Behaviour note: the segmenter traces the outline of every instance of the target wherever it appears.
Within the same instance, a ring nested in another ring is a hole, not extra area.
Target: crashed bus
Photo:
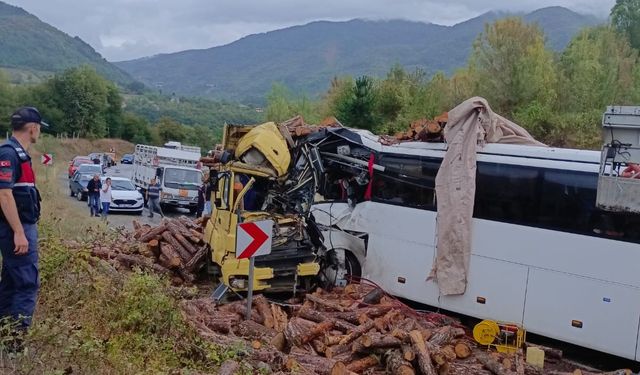
[[[276,221],[273,254],[256,258],[256,290],[290,290],[319,283],[323,285],[343,285],[354,276],[370,280],[395,296],[473,317],[523,325],[527,331],[633,360],[640,360],[640,278],[636,269],[640,261],[640,217],[637,213],[604,211],[596,203],[602,156],[601,152],[508,144],[490,143],[477,147],[472,219],[467,229],[470,234],[470,250],[463,294],[447,295],[430,275],[438,255],[438,239],[436,178],[451,144],[413,141],[391,144],[367,131],[328,125],[300,132],[305,127],[270,123],[259,126],[226,126],[224,145],[219,151],[214,213],[206,228],[205,240],[211,245],[213,262],[220,265],[222,281],[236,290],[245,290],[249,261],[234,259],[235,226],[239,220],[255,220],[270,217]]]

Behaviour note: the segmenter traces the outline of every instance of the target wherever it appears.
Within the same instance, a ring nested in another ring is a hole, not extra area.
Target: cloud
[[[398,18],[449,25],[471,18],[490,10],[502,10],[514,12],[525,12],[547,6],[560,5],[581,13],[589,13],[605,18],[616,0],[459,0],[455,1],[445,0],[332,0],[318,1],[296,0],[85,0],[8,0],[13,4],[21,7],[72,36],[78,36],[90,44],[108,60],[115,61],[196,48],[207,48],[228,43],[247,35],[305,23],[317,20],[344,20],[356,18],[381,19]]]

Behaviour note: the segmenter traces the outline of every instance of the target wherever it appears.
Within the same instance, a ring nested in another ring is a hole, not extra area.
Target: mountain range
[[[185,51],[115,63],[121,68],[148,85],[162,87],[164,91],[184,95],[196,95],[260,103],[274,82],[281,82],[295,93],[313,96],[326,91],[333,77],[344,75],[365,75],[382,76],[396,63],[410,70],[419,68],[430,74],[440,70],[449,73],[466,64],[473,42],[486,24],[509,15],[504,13],[490,12],[453,26],[447,26],[402,20],[377,21],[357,19],[343,22],[320,21],[245,37],[227,45],[205,49]],[[525,21],[537,23],[546,33],[548,47],[561,51],[581,28],[602,22],[593,16],[582,15],[562,7],[549,7],[521,15]]]
[[[73,37],[40,20],[23,9],[0,1],[0,68],[13,73],[41,76],[49,75],[77,65],[89,64],[105,77],[125,87],[139,81],[151,88],[162,88],[162,92],[188,96],[196,96],[261,104],[274,82],[281,82],[295,93],[313,97],[326,91],[334,76],[385,75],[393,65],[399,64],[410,70],[420,68],[429,75],[439,71],[451,73],[466,63],[474,41],[486,24],[511,14],[490,12],[452,26],[401,20],[380,21],[356,19],[342,22],[320,21],[263,33],[250,35],[223,46],[158,55],[134,60],[111,63],[78,37]],[[521,15],[525,21],[537,23],[545,32],[548,46],[557,51],[562,50],[576,33],[582,28],[603,22],[592,16],[583,15],[561,7],[549,7]]]
[[[0,1],[0,66],[13,74],[35,76],[41,78],[64,70],[68,68],[86,64],[93,66],[98,72],[107,78],[124,86],[133,83],[134,79],[126,72],[107,61],[89,45],[78,37],[73,37],[44,22],[23,9]]]

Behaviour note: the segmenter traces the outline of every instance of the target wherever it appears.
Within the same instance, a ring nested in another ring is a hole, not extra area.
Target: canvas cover
[[[450,111],[448,122],[444,130],[444,135],[448,147],[435,181],[437,201],[437,233],[436,256],[429,278],[436,281],[442,295],[456,295],[465,293],[471,252],[472,220],[476,183],[476,147],[489,143],[502,143],[541,146],[546,146],[535,140],[526,130],[514,123],[494,113],[485,98],[475,97],[467,100]]]

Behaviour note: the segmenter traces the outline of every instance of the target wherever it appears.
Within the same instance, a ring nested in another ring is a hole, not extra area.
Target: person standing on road
[[[163,219],[164,215],[160,206],[160,195],[162,190],[159,183],[155,177],[150,182],[149,186],[146,191],[147,199],[149,203],[149,217],[152,218],[155,210],[160,214]]]
[[[30,326],[39,287],[38,252],[38,238],[37,225],[40,215],[40,196],[35,184],[35,176],[27,149],[39,139],[41,127],[48,127],[35,107],[24,107],[17,110],[11,117],[12,137],[0,146],[0,249],[2,257],[2,268],[0,280],[0,319],[8,319],[16,322],[18,332],[26,330]],[[14,343],[19,347],[19,340]]]
[[[90,207],[90,215],[100,217],[99,209],[100,211],[100,190],[102,187],[102,185],[99,174],[95,174],[92,180],[89,181],[87,185],[89,205]]]
[[[196,217],[201,217],[203,213],[205,203],[205,199],[207,187],[207,177],[206,175],[202,177],[202,182],[198,189]]]
[[[101,188],[100,193],[100,199],[102,210],[102,217],[105,221],[109,212],[110,205],[112,198],[112,186],[111,188],[112,182],[110,177],[105,180],[105,185]]]

